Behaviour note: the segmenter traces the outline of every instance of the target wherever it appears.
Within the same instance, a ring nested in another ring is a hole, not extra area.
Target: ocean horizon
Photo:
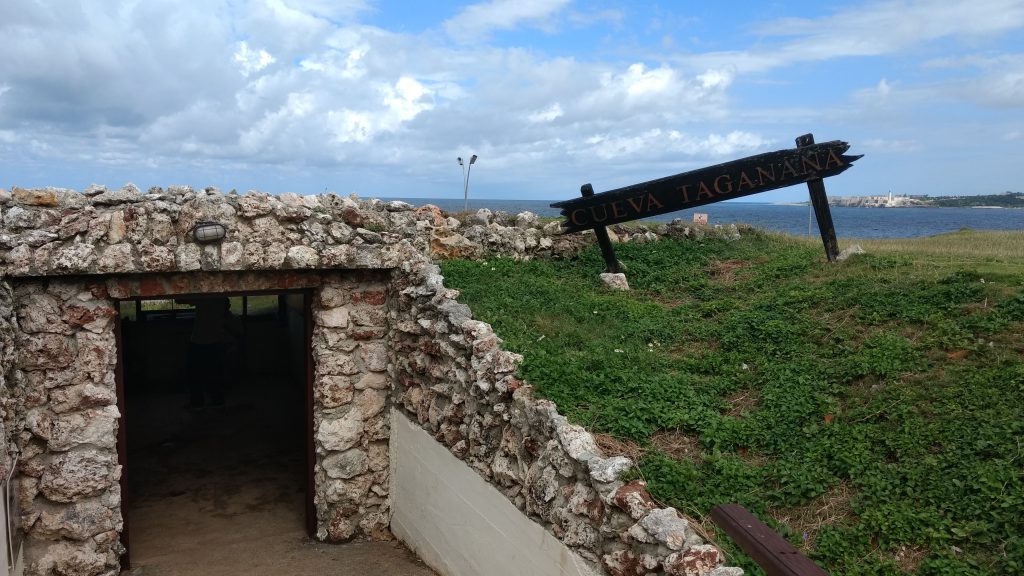
[[[955,208],[933,207],[879,208],[845,207],[832,206],[831,211],[837,236],[841,238],[870,239],[927,237],[967,228],[977,230],[1024,230],[1024,210],[1012,208]],[[810,206],[795,203],[721,202],[644,219],[653,222],[669,222],[677,218],[692,222],[694,213],[708,214],[708,225],[746,224],[762,229],[796,235],[818,236],[818,231]],[[482,208],[514,214],[528,211],[543,217],[560,217],[560,211],[549,206],[555,201],[469,198],[469,211],[475,211]],[[415,205],[433,204],[448,212],[463,211],[464,202],[463,198],[380,198],[385,201],[400,200]]]

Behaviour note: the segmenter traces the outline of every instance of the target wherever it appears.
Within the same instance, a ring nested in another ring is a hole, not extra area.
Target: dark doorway
[[[244,572],[248,561],[257,562],[264,542],[305,538],[310,523],[311,423],[309,293],[203,295],[120,301],[120,366],[119,401],[123,416],[118,451],[124,465],[122,484],[126,544],[135,567],[175,566],[178,574],[183,564],[199,566],[199,573],[223,573],[218,565]],[[218,314],[215,328],[210,330],[211,309]],[[224,331],[227,338],[209,336]]]

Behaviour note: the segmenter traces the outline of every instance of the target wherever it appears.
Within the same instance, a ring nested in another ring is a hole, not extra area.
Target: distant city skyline
[[[142,188],[179,184],[245,191],[358,194],[363,197],[462,198],[464,179],[456,158],[478,155],[469,182],[469,197],[558,201],[576,196],[588,181],[599,192],[793,145],[795,137],[812,131],[818,141],[845,140],[864,158],[848,171],[825,182],[830,196],[997,194],[1024,190],[1017,165],[1024,154],[1024,0],[981,0],[971,3],[924,0],[868,0],[834,5],[813,1],[700,3],[599,0],[487,0],[479,3],[382,0],[213,0],[201,3],[166,0],[4,0],[0,10],[0,188],[52,186],[82,189],[95,182],[115,189],[130,181]],[[806,201],[806,187],[792,187],[743,199],[758,202]]]

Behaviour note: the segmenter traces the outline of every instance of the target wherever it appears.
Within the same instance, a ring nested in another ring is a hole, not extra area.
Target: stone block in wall
[[[311,247],[307,246],[294,246],[286,252],[285,266],[289,268],[309,269],[316,268],[319,263],[319,255],[317,251]]]
[[[69,385],[52,390],[49,395],[49,404],[52,411],[56,414],[112,405],[116,404],[116,395],[113,387],[109,385],[98,385],[91,382]]]
[[[197,271],[201,269],[201,254],[200,247],[194,244],[185,244],[178,247],[175,253],[175,266],[178,271]]]
[[[387,394],[384,390],[368,388],[357,392],[353,405],[353,410],[358,412],[364,420],[368,420],[376,416],[380,415],[387,402]]]
[[[328,410],[347,405],[353,400],[355,392],[355,388],[351,382],[351,378],[347,376],[324,375],[317,378],[314,387],[314,399],[323,408]]]
[[[141,271],[148,272],[167,272],[174,271],[175,267],[175,253],[173,249],[167,246],[160,245],[147,241],[143,241],[138,244],[138,259]]]
[[[90,445],[102,448],[113,449],[116,445],[116,434],[117,420],[120,415],[116,406],[109,406],[102,408],[95,408],[72,413],[58,415],[54,417],[52,428],[47,446],[51,452],[62,452],[78,446]]]
[[[365,342],[360,345],[360,357],[366,370],[373,372],[381,372],[386,370],[389,357],[387,346],[382,342]]]
[[[387,389],[389,382],[387,374],[380,372],[369,372],[364,374],[363,374],[355,384],[355,389],[360,390],[370,389],[383,390]]]
[[[108,570],[107,561],[107,556],[86,543],[68,542],[57,542],[49,544],[44,553],[39,559],[30,559],[26,573],[42,575],[57,574],[63,576],[98,576]]]
[[[39,483],[39,489],[49,501],[66,503],[74,502],[82,498],[97,495],[110,487],[115,480],[113,475],[115,463],[111,455],[102,453],[94,449],[89,449],[61,454],[54,458],[43,473]]]
[[[60,369],[69,366],[77,355],[74,340],[68,336],[61,334],[37,334],[29,338],[18,338],[17,347],[22,351],[20,369],[27,370]]]
[[[17,314],[20,330],[26,334],[46,333],[71,334],[73,329],[65,323],[61,308],[61,302],[53,295],[42,293],[36,294],[24,295],[20,298]]]
[[[321,465],[329,478],[336,479],[349,479],[366,473],[369,469],[369,458],[367,452],[359,448],[353,448],[340,452],[334,453],[324,458]]]
[[[77,370],[84,374],[102,374],[112,370],[116,363],[116,354],[115,337],[111,331],[97,334],[86,331],[79,331],[74,338],[77,351],[75,362]]]
[[[314,358],[316,365],[315,371],[317,377],[324,375],[338,375],[351,376],[360,373],[360,369],[353,355],[342,352],[327,350],[314,350]]]
[[[56,248],[48,267],[55,273],[59,275],[68,275],[88,273],[96,260],[96,250],[93,245],[82,243],[74,243]]]
[[[31,530],[32,535],[39,538],[54,539],[67,539],[79,541],[85,540],[97,534],[113,530],[118,527],[118,522],[114,513],[110,508],[95,500],[90,500],[71,504],[50,510],[42,510],[36,523]]]
[[[363,433],[364,423],[359,411],[351,410],[339,418],[324,419],[320,422],[316,435],[317,442],[324,450],[337,451],[346,450],[359,443]]]
[[[330,308],[318,311],[315,316],[315,321],[317,325],[329,328],[345,328],[349,327],[350,317],[349,309],[338,307],[336,308]]]

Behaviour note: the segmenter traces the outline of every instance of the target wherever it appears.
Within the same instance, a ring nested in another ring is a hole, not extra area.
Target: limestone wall
[[[314,435],[317,454],[315,477],[318,523],[317,538],[340,543],[360,536],[375,539],[386,538],[390,521],[388,440],[390,433],[388,411],[390,386],[386,371],[389,361],[389,352],[384,338],[387,332],[386,289],[381,277],[353,278],[332,274],[327,277],[314,302],[313,358],[315,367],[314,384]]]
[[[551,401],[535,398],[531,387],[514,375],[522,357],[501,348],[501,342],[488,324],[473,319],[468,307],[457,302],[458,291],[445,288],[437,266],[423,261],[403,266],[391,285],[391,346],[394,353],[392,399],[433,436],[507,496],[522,511],[541,524],[583,558],[617,576],[655,574],[724,576],[743,573],[735,568],[720,568],[723,558],[718,548],[705,544],[676,510],[656,506],[641,480],[623,484],[618,477],[635,464],[624,456],[606,456],[584,428],[567,422]]]
[[[14,363],[16,357],[15,346],[17,323],[14,310],[14,300],[13,291],[8,283],[0,278],[0,478],[7,479],[11,474],[17,452],[17,432],[24,427],[24,406],[14,396],[15,383],[12,379]]]
[[[102,282],[83,283],[56,278],[42,283],[17,284],[14,292],[19,329],[16,342],[17,353],[12,380],[15,398],[25,410],[24,429],[19,431],[17,441],[20,456],[17,498],[35,568],[41,574],[96,574],[116,568],[122,551],[119,536],[122,529],[120,475],[116,446],[119,415],[115,383],[116,351],[112,325],[117,312]]]
[[[529,385],[515,378],[520,357],[501,349],[499,338],[448,290],[431,259],[499,254],[519,258],[571,255],[590,240],[586,235],[556,236],[557,224],[543,224],[530,214],[503,216],[482,211],[456,219],[432,207],[342,197],[221,193],[184,187],[155,188],[144,194],[131,185],[116,191],[94,186],[82,192],[54,189],[0,191],[0,276],[15,289],[0,285],[0,366],[5,433],[21,460],[23,522],[30,536],[30,573],[92,576],[117,573],[121,511],[115,444],[118,416],[114,386],[114,301],[123,298],[233,291],[308,289],[313,295],[314,424],[317,537],[328,540],[386,537],[390,519],[387,414],[392,405],[406,413],[529,516],[587,560],[611,574],[733,575],[737,569],[721,568],[721,553],[701,540],[674,509],[656,507],[641,482],[622,483],[617,476],[633,464],[626,458],[602,454],[589,433],[565,420],[550,401],[535,398]],[[229,232],[221,243],[200,246],[189,235],[193,226],[204,219],[223,223]],[[622,233],[622,240],[655,241],[655,233]],[[685,235],[702,230],[676,225],[664,233]]]

